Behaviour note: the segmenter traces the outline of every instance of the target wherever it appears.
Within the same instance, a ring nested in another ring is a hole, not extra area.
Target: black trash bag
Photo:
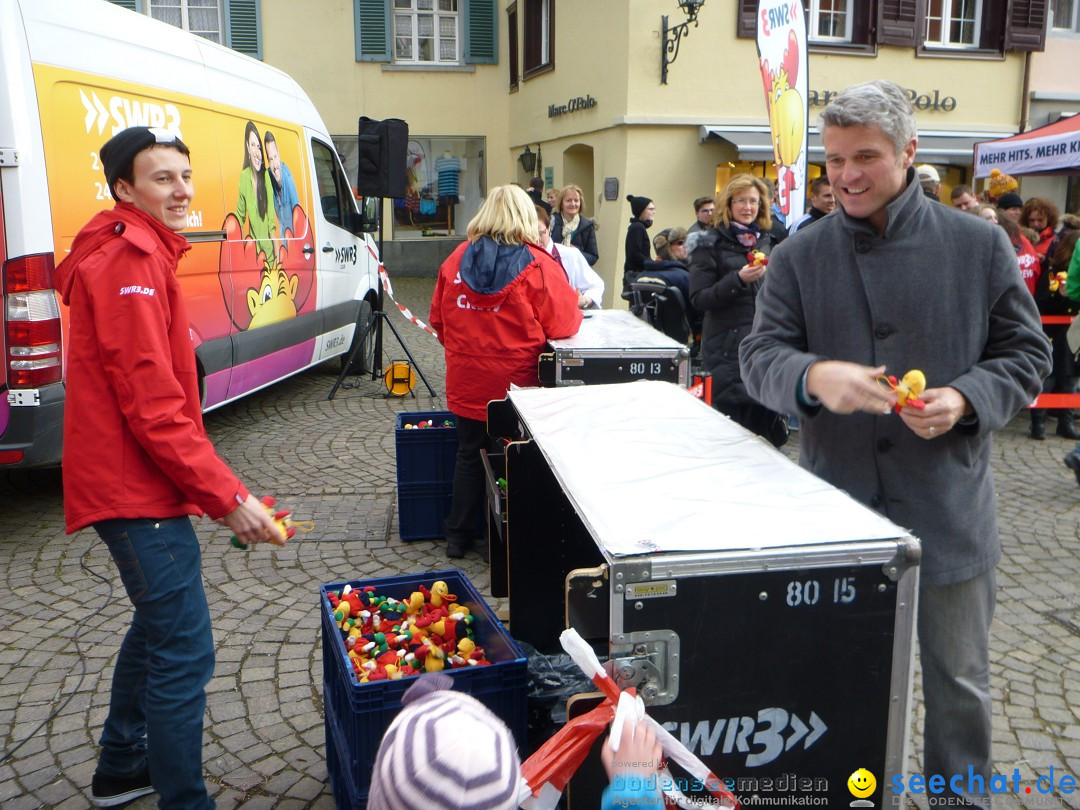
[[[563,653],[556,655],[545,655],[526,642],[517,641],[527,659],[527,690],[529,749],[533,752],[567,722],[567,700],[574,695],[595,692],[596,687],[569,655]]]

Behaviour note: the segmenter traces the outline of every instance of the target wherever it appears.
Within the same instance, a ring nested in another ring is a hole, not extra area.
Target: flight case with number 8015
[[[749,805],[759,803],[782,805],[886,806],[891,776],[904,771],[911,696],[912,646],[920,546],[910,534],[788,460],[783,454],[672,384],[645,381],[630,384],[511,391],[506,401],[489,404],[489,434],[521,437],[505,447],[507,566],[498,572],[493,554],[492,585],[507,580],[511,634],[543,651],[557,652],[560,630],[571,625],[597,648],[620,685],[635,685],[650,714],[689,747]],[[878,787],[858,799],[848,790],[847,779],[861,767],[873,773]],[[569,792],[572,807],[596,807],[596,797],[575,778]]]
[[[688,387],[690,374],[689,349],[625,310],[591,310],[586,312],[578,333],[570,338],[548,340],[548,350],[539,358],[538,371],[540,383],[546,387],[627,382],[645,379],[665,381]]]

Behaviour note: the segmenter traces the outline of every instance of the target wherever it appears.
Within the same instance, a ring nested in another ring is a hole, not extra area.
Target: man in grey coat
[[[1000,556],[990,455],[992,434],[1035,398],[1051,363],[1035,305],[1021,278],[1015,255],[1001,229],[924,197],[914,170],[917,136],[914,113],[903,89],[891,82],[877,81],[850,87],[832,100],[820,117],[827,171],[841,210],[773,251],[765,284],[758,297],[753,331],[740,346],[742,376],[751,395],[773,410],[800,415],[801,465],[912,531],[923,541],[918,622],[925,706],[923,775],[941,774],[954,801],[987,807],[992,769],[988,641],[995,600],[994,568]],[[914,368],[926,374],[925,409],[908,407],[895,414],[896,395],[878,380],[884,373],[900,377]]]

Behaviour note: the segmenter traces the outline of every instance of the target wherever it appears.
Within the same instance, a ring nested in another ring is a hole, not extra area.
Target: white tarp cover
[[[975,148],[975,178],[988,177],[992,170],[996,168],[1009,175],[1024,175],[1038,173],[1080,173],[1080,115],[1074,115],[1024,133],[1001,139],[977,144]]]
[[[627,384],[512,390],[510,400],[596,542],[615,556],[669,551],[703,551],[760,549],[900,538],[910,534],[789,460],[786,456],[676,385],[657,381],[640,381]]]
[[[561,339],[551,339],[547,342],[554,348],[575,350],[590,349],[677,349],[686,347],[625,310],[591,310],[583,314],[584,318],[578,332],[572,337]]]

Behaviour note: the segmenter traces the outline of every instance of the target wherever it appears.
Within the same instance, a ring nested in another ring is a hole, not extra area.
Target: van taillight
[[[5,263],[3,267],[3,284],[5,335],[5,360],[8,388],[34,388],[60,382],[62,378],[61,331],[60,313],[55,292],[52,287],[53,257],[51,253],[16,258]]]

